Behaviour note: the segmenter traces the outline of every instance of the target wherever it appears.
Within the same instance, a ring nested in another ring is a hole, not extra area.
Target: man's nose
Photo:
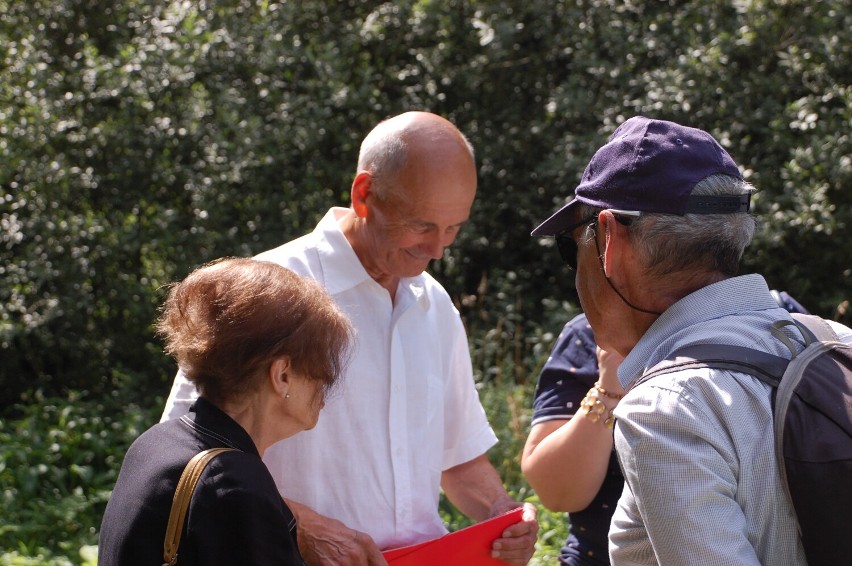
[[[429,234],[428,238],[421,244],[421,250],[432,259],[441,259],[443,255],[444,250],[451,242],[446,242],[440,233],[436,231],[436,232]]]

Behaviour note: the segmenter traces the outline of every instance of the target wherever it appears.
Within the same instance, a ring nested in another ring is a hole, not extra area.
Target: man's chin
[[[429,263],[430,262],[427,262],[419,268],[413,269],[404,276],[405,277],[416,277],[420,275],[425,272],[428,267]]]
[[[415,277],[423,273],[427,268],[432,259],[418,259],[412,257],[410,261],[405,262],[405,264],[400,266],[400,277]]]

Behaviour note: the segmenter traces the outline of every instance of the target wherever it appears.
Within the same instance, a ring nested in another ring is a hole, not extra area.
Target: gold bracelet
[[[617,400],[623,399],[623,395],[613,393],[606,390],[601,386],[600,381],[597,381],[594,385],[594,387],[598,392],[606,397]]]
[[[601,421],[611,431],[614,427],[615,418],[613,413],[613,409],[608,409],[598,396],[592,394],[593,389],[585,396],[581,403],[581,408],[586,416],[593,422],[597,422]]]

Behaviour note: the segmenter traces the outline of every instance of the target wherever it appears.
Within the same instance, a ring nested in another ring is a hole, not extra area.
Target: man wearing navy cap
[[[747,374],[709,368],[674,371],[630,387],[645,371],[686,345],[705,343],[737,345],[761,350],[790,359],[789,348],[768,334],[770,324],[791,317],[775,300],[763,278],[756,274],[737,276],[739,261],[754,232],[755,221],[748,211],[752,187],[743,179],[735,162],[711,135],[701,130],[639,116],[625,121],[590,161],[572,200],[531,232],[534,236],[554,236],[563,260],[576,270],[576,289],[600,347],[626,356],[618,371],[619,384],[628,392],[615,408],[615,443],[626,483],[610,528],[609,552],[614,565],[635,564],[806,564],[792,508],[784,496],[773,449],[771,387]],[[852,342],[852,330],[833,324],[842,341]],[[788,335],[799,351],[804,348],[801,336],[791,329]]]

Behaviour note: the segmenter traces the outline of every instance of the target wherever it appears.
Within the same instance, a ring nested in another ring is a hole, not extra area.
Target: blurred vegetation
[[[0,565],[62,564],[96,563],[85,558],[94,552],[102,515],[127,447],[143,431],[159,419],[161,408],[153,406],[141,408],[135,405],[121,405],[112,395],[103,400],[92,394],[73,394],[66,398],[46,398],[38,394],[24,399],[16,409],[20,417],[13,419],[0,419],[0,504],[3,519],[0,525]]]
[[[532,384],[556,333],[577,308],[572,277],[561,266],[551,241],[529,238],[529,230],[569,197],[591,155],[621,120],[639,113],[708,129],[725,145],[760,192],[754,205],[761,226],[743,269],[758,272],[818,314],[851,323],[852,271],[848,247],[852,217],[852,92],[852,12],[840,0],[724,0],[716,2],[600,0],[378,1],[170,0],[0,0],[0,396],[0,488],[3,498],[0,565],[84,560],[78,549],[94,543],[101,510],[122,453],[134,435],[155,421],[175,369],[150,329],[164,284],[217,256],[254,254],[309,231],[330,205],[346,205],[360,139],[382,118],[410,109],[428,109],[452,119],[477,147],[480,191],[470,222],[451,253],[431,269],[455,298],[468,327],[477,378],[503,450],[492,455],[516,495],[534,498],[519,476],[518,454],[526,432]],[[448,510],[451,525],[463,523]]]

